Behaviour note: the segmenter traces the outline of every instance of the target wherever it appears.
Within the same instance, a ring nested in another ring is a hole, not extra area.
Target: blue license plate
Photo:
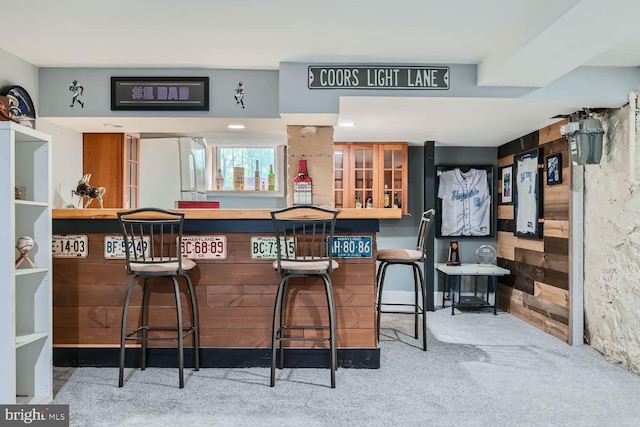
[[[336,258],[372,258],[372,236],[334,236],[331,247],[332,251],[332,256]]]

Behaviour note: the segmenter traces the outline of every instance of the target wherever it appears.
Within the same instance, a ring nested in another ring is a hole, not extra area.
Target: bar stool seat
[[[282,370],[284,366],[284,342],[299,341],[323,341],[329,343],[329,359],[331,375],[331,388],[335,388],[335,373],[337,365],[336,311],[330,273],[339,267],[339,263],[333,259],[331,251],[327,250],[332,240],[337,216],[336,210],[307,205],[298,205],[270,212],[276,236],[277,258],[273,265],[274,269],[281,274],[281,280],[278,286],[274,308],[272,331],[272,351],[270,385],[272,388],[275,384],[275,374],[276,364]],[[290,278],[316,277],[322,280],[327,303],[328,317],[328,325],[300,325],[287,323],[287,309],[291,310],[287,303]],[[309,329],[328,330],[328,337],[290,335],[293,329],[302,330]]]
[[[183,231],[184,213],[172,212],[154,208],[145,208],[117,213],[123,236],[127,273],[133,276],[129,282],[123,308],[121,331],[119,373],[119,387],[124,386],[125,345],[126,341],[141,341],[141,370],[146,369],[147,345],[148,341],[178,341],[179,388],[184,388],[184,339],[190,335],[193,336],[194,370],[199,371],[199,334],[196,297],[191,280],[186,272],[196,268],[196,262],[182,257],[181,246]],[[159,283],[159,278],[169,279],[173,286],[176,312],[176,326],[150,325],[148,319],[150,293]],[[143,288],[141,324],[132,331],[127,331],[127,319],[133,288],[141,279]],[[187,296],[190,302],[191,325],[183,325],[181,296],[178,278],[182,278],[186,285]],[[148,336],[151,331],[174,331],[170,336]]]
[[[378,250],[376,259],[379,263],[376,277],[377,289],[377,319],[376,326],[378,342],[380,338],[381,313],[398,313],[414,315],[414,337],[418,340],[419,316],[422,316],[423,341],[422,350],[427,351],[427,326],[426,303],[426,287],[419,264],[425,260],[427,255],[428,237],[435,213],[435,209],[430,209],[422,214],[418,231],[416,249],[392,248]],[[414,304],[400,303],[387,303],[382,300],[383,290],[387,268],[392,265],[403,265],[412,267],[414,283]],[[388,306],[396,306],[413,307],[413,312],[389,309]],[[417,298],[422,295],[422,302]]]

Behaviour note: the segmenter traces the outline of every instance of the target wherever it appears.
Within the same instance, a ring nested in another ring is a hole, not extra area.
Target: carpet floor
[[[590,346],[570,346],[507,313],[492,314],[488,311],[464,311],[452,316],[447,308],[428,313],[428,352],[420,350],[421,341],[413,339],[413,316],[394,314],[383,314],[380,369],[338,369],[335,390],[329,387],[329,369],[285,369],[277,372],[276,386],[269,388],[269,368],[185,370],[185,389],[178,389],[177,369],[149,368],[145,371],[126,369],[124,388],[117,388],[118,368],[54,368],[55,404],[69,404],[71,426],[300,426],[304,427],[329,426],[640,426],[640,377],[607,361]]]

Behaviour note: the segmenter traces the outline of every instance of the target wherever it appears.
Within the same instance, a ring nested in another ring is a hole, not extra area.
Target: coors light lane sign
[[[313,89],[386,89],[419,90],[449,90],[449,67],[438,66],[316,66],[308,66],[308,88]]]

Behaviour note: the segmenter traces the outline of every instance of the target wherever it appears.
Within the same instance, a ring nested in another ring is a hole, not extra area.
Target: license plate
[[[86,258],[88,255],[88,239],[87,235],[52,235],[52,254],[53,258]]]
[[[332,250],[332,256],[338,258],[372,258],[372,236],[334,236],[331,248]]]
[[[190,259],[219,259],[223,260],[227,258],[227,245],[226,236],[183,236],[181,249],[183,257],[186,257]]]
[[[104,259],[126,259],[124,237],[120,236],[105,236],[104,241]],[[135,248],[138,253],[148,257],[150,252],[150,236],[145,236],[143,240],[138,238],[133,241],[128,242],[131,247],[135,243]]]
[[[260,237],[251,237],[251,258],[256,259],[277,259],[277,245],[275,236],[264,236]],[[286,244],[290,253],[295,251],[296,241],[295,237],[288,237],[287,239],[281,238],[281,246]]]

